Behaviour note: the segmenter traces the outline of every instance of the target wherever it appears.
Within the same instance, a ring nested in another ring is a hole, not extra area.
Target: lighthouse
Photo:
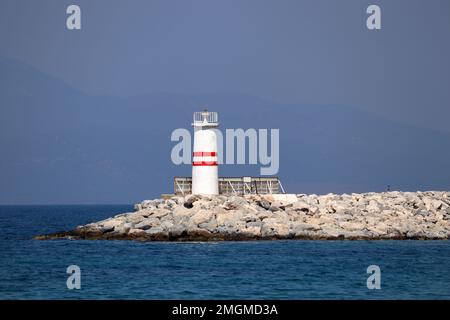
[[[218,169],[217,146],[217,137],[214,129],[218,127],[218,116],[217,112],[210,112],[206,110],[202,112],[195,112],[193,117],[194,137],[192,168],[192,194],[198,194],[215,195],[219,194]]]
[[[185,196],[190,194],[215,195],[233,195],[260,194],[271,194],[272,196],[286,194],[279,178],[275,176],[253,177],[248,176],[240,177],[218,177],[218,150],[223,150],[223,138],[220,131],[216,130],[219,125],[217,112],[210,112],[206,110],[202,112],[194,112],[192,125],[194,128],[194,139],[192,159],[192,177],[174,177],[173,182],[174,191],[173,194],[163,194],[162,198],[169,198],[173,196]]]

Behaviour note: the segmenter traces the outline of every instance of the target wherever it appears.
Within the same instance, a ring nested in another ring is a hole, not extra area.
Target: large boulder
[[[262,237],[268,238],[272,238],[272,237],[276,238],[278,237],[282,238],[286,238],[289,236],[290,232],[289,224],[286,223],[286,221],[282,221],[278,219],[274,218],[266,218],[268,219],[264,219],[263,224],[261,228],[261,233]]]
[[[146,230],[156,226],[158,226],[162,223],[161,222],[158,218],[154,217],[150,217],[143,220],[139,223],[134,225],[134,228],[139,229]]]
[[[214,216],[212,212],[208,210],[202,209],[200,209],[200,210],[191,216],[190,215],[189,224],[196,226],[200,225],[198,224],[206,223],[211,220]]]

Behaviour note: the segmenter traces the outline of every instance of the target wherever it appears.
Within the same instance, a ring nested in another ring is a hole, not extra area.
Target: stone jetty
[[[72,230],[37,236],[38,240],[55,239],[87,239],[157,241],[200,241],[245,240],[307,239],[316,240],[341,240],[428,239],[433,240],[450,238],[450,192],[428,191],[426,192],[388,192],[378,193],[310,195],[300,194],[228,196],[177,196],[167,199],[146,200],[135,205],[134,212],[120,214],[108,219],[79,226]]]

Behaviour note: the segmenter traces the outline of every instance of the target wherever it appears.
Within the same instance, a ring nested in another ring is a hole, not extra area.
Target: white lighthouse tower
[[[210,112],[206,111],[200,112],[195,112],[193,117],[194,137],[192,168],[192,194],[200,194],[215,195],[219,194],[218,173],[217,142],[216,132],[213,130],[219,125],[217,112]]]

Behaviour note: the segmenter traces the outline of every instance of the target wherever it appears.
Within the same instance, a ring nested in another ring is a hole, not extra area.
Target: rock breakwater
[[[167,199],[146,200],[135,205],[135,211],[117,215],[111,218],[81,226],[73,230],[38,236],[34,238],[39,240],[68,238],[75,239],[106,239],[152,241],[207,241],[230,240],[320,239],[347,239],[351,240],[368,239],[450,239],[450,192],[427,191],[429,192],[388,192],[380,193],[309,195],[304,194],[290,195],[206,196],[192,195]]]

